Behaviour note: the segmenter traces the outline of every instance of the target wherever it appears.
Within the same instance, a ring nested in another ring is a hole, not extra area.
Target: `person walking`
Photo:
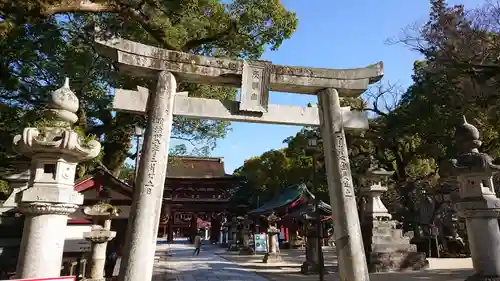
[[[193,253],[193,257],[196,253],[197,257],[199,255],[202,242],[201,236],[199,232],[198,232],[195,237],[194,239],[194,243],[195,249]]]

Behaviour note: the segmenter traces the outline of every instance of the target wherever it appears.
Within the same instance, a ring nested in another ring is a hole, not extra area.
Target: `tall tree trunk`
[[[130,114],[118,112],[115,117],[112,123],[106,130],[104,145],[104,154],[102,162],[111,172],[114,176],[118,177],[123,167],[125,161],[131,148],[131,143],[133,135],[134,125],[134,116]]]

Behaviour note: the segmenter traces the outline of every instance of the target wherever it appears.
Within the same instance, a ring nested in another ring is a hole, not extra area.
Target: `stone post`
[[[318,237],[322,234],[317,233],[316,218],[315,220],[316,215],[316,211],[313,212],[313,217],[309,219],[304,217],[304,221],[306,226],[307,235],[306,244],[306,259],[301,266],[301,274],[310,274],[319,273],[320,266],[319,253],[319,248]]]
[[[69,81],[67,78],[64,86],[52,93],[48,109],[44,112],[46,117],[42,120],[37,128],[25,128],[22,135],[14,137],[14,148],[18,151],[31,159],[31,176],[27,188],[17,197],[20,210],[25,216],[25,221],[16,274],[18,279],[56,277],[60,275],[68,215],[74,212],[83,201],[83,196],[73,190],[76,166],[79,162],[95,158],[100,152],[100,143],[94,140],[87,142],[76,132],[70,128],[78,119],[76,114],[79,103],[76,97],[69,87]]]
[[[233,216],[229,225],[229,230],[230,234],[229,239],[229,251],[237,251],[238,249],[238,241],[237,237],[238,231],[238,227],[239,223],[237,217]]]
[[[238,226],[239,225],[236,217],[233,217],[231,223],[230,227],[231,237],[231,241],[233,244],[237,244],[237,240]]]
[[[164,71],[159,73],[157,79],[156,92],[149,96],[147,108],[148,114],[148,121],[143,142],[143,151],[140,161],[134,192],[128,225],[124,254],[120,268],[119,281],[140,281],[151,280],[153,268],[157,233],[159,223],[168,159],[169,144],[173,119],[174,96],[176,92],[176,79],[172,73]]]
[[[493,183],[493,175],[500,171],[500,166],[493,164],[490,156],[484,153],[480,153],[478,149],[481,145],[479,131],[472,125],[468,123],[464,116],[463,123],[456,130],[456,144],[461,154],[455,159],[451,160],[454,174],[458,177],[459,183],[459,191],[461,199],[459,203],[459,214],[465,218],[470,249],[475,273],[466,280],[500,280],[500,231],[498,221],[498,213],[500,210],[500,200],[496,196]]]
[[[416,246],[410,243],[411,238],[403,235],[402,229],[397,229],[396,226],[398,222],[391,220],[392,216],[388,212],[380,197],[388,189],[385,183],[394,172],[381,168],[374,162],[372,157],[372,163],[366,174],[367,185],[362,188],[362,193],[366,200],[362,216],[362,231],[369,272],[386,272],[406,270],[419,270],[427,267],[428,263],[426,259],[425,253],[419,253]]]
[[[92,218],[92,224],[91,231],[83,233],[84,239],[85,239],[91,242],[91,255],[89,274],[90,276],[85,280],[94,281],[105,281],[104,269],[106,258],[106,249],[108,241],[112,240],[116,236],[116,232],[111,231],[111,217],[118,216],[119,210],[111,205],[103,202],[101,202],[90,207],[85,207],[83,211],[84,214]]]
[[[281,257],[278,250],[279,245],[277,245],[277,236],[280,232],[277,226],[277,222],[281,220],[273,211],[266,219],[268,223],[268,227],[266,232],[268,240],[268,252],[264,255],[263,262],[266,263],[281,262]]]
[[[253,220],[250,220],[248,215],[243,216],[242,225],[242,246],[240,250],[240,255],[250,255],[254,254],[254,250],[253,248],[249,246],[250,236],[251,231],[250,228],[252,221]]]
[[[360,226],[348,154],[343,125],[339,96],[337,90],[331,88],[327,88],[318,93],[319,110],[320,120],[320,127],[324,145],[325,161],[327,172],[327,180],[332,211],[333,223],[335,227],[335,242],[338,255],[339,275],[341,280],[358,281],[368,281],[369,277]]]

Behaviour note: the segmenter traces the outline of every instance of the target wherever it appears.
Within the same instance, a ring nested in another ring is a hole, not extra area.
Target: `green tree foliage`
[[[345,99],[344,103],[371,113],[370,129],[361,133],[348,133],[346,137],[355,186],[359,187],[364,184],[364,175],[373,157],[383,169],[395,171],[390,183],[390,190],[385,194],[383,199],[391,212],[396,214],[396,218],[404,221],[407,230],[415,225],[419,196],[419,190],[424,189],[431,193],[442,192],[443,163],[459,154],[454,139],[455,127],[463,115],[480,130],[483,143],[481,150],[488,153],[495,158],[500,156],[499,127],[499,109],[500,102],[498,93],[500,46],[499,29],[500,4],[493,2],[488,2],[479,9],[468,11],[461,5],[449,7],[444,0],[430,0],[431,7],[429,19],[423,26],[405,33],[395,43],[403,43],[423,55],[424,59],[414,63],[413,85],[402,91],[393,86],[374,86],[365,97],[365,101]],[[302,131],[286,140],[288,147],[284,149],[287,163],[293,163],[304,156],[306,131]],[[244,165],[241,170],[250,175],[261,173],[254,169],[261,166],[254,163],[253,166]],[[307,173],[312,173],[305,166],[296,165],[303,168],[303,178],[308,178]],[[279,178],[288,178],[281,170],[274,170],[280,174]],[[274,180],[273,175],[265,175]]]
[[[98,55],[93,46],[93,39],[96,35],[96,26],[104,34],[114,34],[150,45],[197,54],[238,58],[259,58],[266,47],[277,49],[285,39],[289,38],[295,30],[297,22],[295,14],[286,10],[278,0],[236,0],[226,5],[218,0],[183,0],[171,1],[157,0],[135,1],[105,0],[93,1],[42,0],[10,1],[0,0],[0,115],[9,123],[1,127],[0,157],[11,155],[10,147],[11,137],[21,128],[38,119],[50,92],[61,85],[64,78],[69,76],[71,88],[80,100],[79,121],[77,125],[83,133],[97,136],[103,143],[102,163],[115,175],[119,174],[127,157],[132,156],[129,152],[134,126],[144,124],[144,119],[125,113],[112,114],[107,108],[111,101],[110,87],[133,88],[139,85],[149,87],[155,82],[123,76],[112,67],[112,62]],[[174,122],[173,138],[189,141],[196,147],[196,152],[207,152],[215,147],[217,139],[223,138],[230,128],[228,122],[205,120],[193,120],[177,117]],[[236,89],[179,83],[179,91],[188,91],[193,96],[221,99],[235,99]]]

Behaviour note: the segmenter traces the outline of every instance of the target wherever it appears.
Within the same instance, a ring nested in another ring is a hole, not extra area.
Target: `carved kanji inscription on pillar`
[[[338,162],[341,180],[341,186],[345,197],[351,197],[354,195],[350,165],[347,153],[346,143],[343,130],[335,133],[335,148],[337,152],[338,158]]]

